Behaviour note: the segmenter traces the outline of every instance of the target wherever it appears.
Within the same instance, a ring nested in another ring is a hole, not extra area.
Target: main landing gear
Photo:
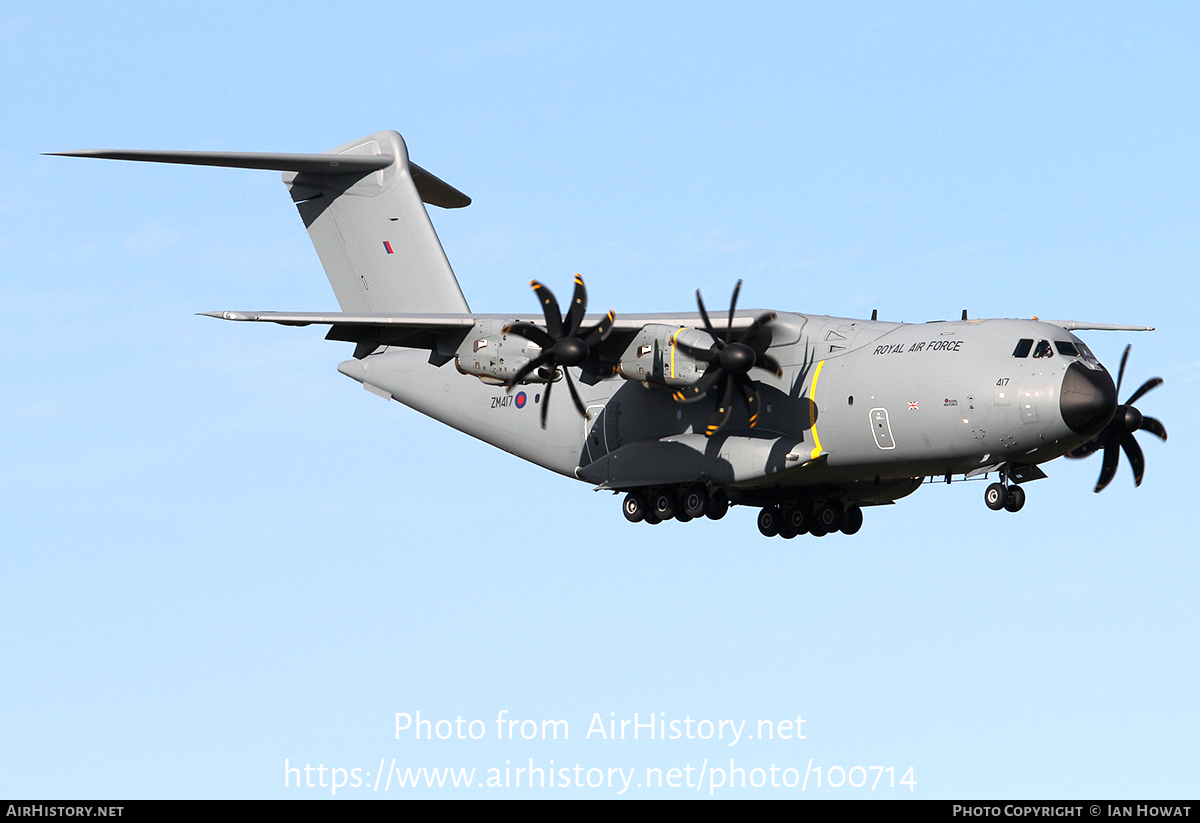
[[[1020,510],[1024,505],[1026,496],[1022,488],[1016,484],[1010,486],[997,482],[989,485],[985,491],[985,504],[991,509],[997,511],[1003,509],[1014,513]]]
[[[652,492],[634,491],[627,494],[623,502],[623,514],[631,522],[642,522],[657,524],[665,520],[674,519],[682,523],[703,516],[717,521],[725,516],[729,508],[729,500],[722,491],[710,496],[703,487],[685,487],[679,490],[663,489]]]
[[[832,500],[818,506],[803,501],[785,505],[770,505],[762,508],[758,517],[758,529],[766,537],[780,536],[788,540],[806,532],[817,537],[840,531],[848,535],[854,534],[861,528],[863,521],[861,507],[852,504],[847,508],[840,500]]]

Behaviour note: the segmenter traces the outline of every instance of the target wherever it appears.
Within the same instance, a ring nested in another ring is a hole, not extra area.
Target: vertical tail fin
[[[467,206],[471,199],[409,161],[406,146],[397,131],[383,131],[343,145],[326,154],[353,157],[391,155],[392,163],[367,175],[300,171],[285,171],[283,178],[304,221],[343,312],[359,313],[465,313],[470,311],[422,201],[448,208]]]
[[[121,150],[92,150],[57,153],[62,155],[153,162],[279,170],[301,214],[342,310],[351,313],[469,313],[469,308],[422,203],[457,209],[470,204],[470,198],[409,161],[405,142],[396,131],[382,131],[322,154]]]

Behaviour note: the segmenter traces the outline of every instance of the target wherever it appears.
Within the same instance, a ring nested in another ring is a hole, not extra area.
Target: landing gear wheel
[[[819,537],[826,536],[827,532],[818,522],[814,522],[810,528],[809,532],[812,536]]]
[[[779,536],[786,539],[792,539],[797,536],[797,532],[793,529],[785,522],[780,526]]]
[[[815,517],[815,523],[826,533],[831,533],[840,530],[845,521],[845,513],[839,501],[831,501],[818,508]]]
[[[852,535],[858,532],[862,525],[863,521],[863,514],[861,509],[858,505],[853,505],[847,510],[846,515],[845,522],[841,529],[842,533],[848,535]]]
[[[718,520],[725,516],[729,508],[729,501],[726,495],[722,492],[718,492],[707,500],[705,515],[712,520]]]
[[[761,510],[757,520],[759,530],[764,536],[771,537],[775,536],[780,533],[781,521],[781,514],[778,508],[773,506],[767,506]]]
[[[803,534],[809,532],[813,519],[811,509],[806,505],[802,503],[791,507],[784,516],[784,520],[789,529],[798,534]]]
[[[1022,488],[1014,485],[1009,487],[1007,491],[1007,498],[1004,504],[1004,508],[1008,511],[1014,513],[1020,510],[1024,506],[1026,495]]]
[[[705,514],[707,506],[707,497],[703,490],[692,488],[684,490],[680,500],[682,511],[689,519],[699,517]]]
[[[626,519],[630,522],[635,523],[643,521],[646,517],[649,505],[645,495],[639,492],[630,492],[625,498],[623,504],[623,512]]]
[[[677,522],[681,522],[682,523],[691,521],[694,518],[682,510],[680,510],[675,513],[674,518]]]
[[[999,483],[994,483],[989,485],[985,491],[985,502],[989,509],[998,511],[1004,508],[1008,498],[1008,491],[1005,486]]]
[[[662,522],[661,518],[652,510],[647,509],[643,522],[653,525],[658,524]]]
[[[663,490],[653,495],[650,499],[651,511],[661,520],[668,520],[674,517],[677,504],[674,494],[668,490]]]

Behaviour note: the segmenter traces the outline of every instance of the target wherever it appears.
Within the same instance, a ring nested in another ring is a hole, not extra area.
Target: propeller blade
[[[1126,364],[1131,348],[1131,344],[1128,344],[1123,353],[1120,364],[1116,389],[1119,396],[1119,394],[1122,380]]]
[[[575,277],[575,288],[570,308],[565,321],[566,331],[567,336],[577,336],[581,322],[586,312],[587,294],[582,277],[576,272]]]
[[[749,426],[753,429],[756,425],[760,404],[759,392],[753,382],[748,378],[743,375],[736,378],[737,387],[746,403],[749,416]]]
[[[508,382],[506,391],[510,393],[517,384],[535,370],[551,360],[552,356],[552,352],[548,350],[532,360],[519,370]]]
[[[545,431],[550,397],[553,382],[546,383],[546,390],[542,400],[540,415],[540,420],[541,428]]]
[[[710,437],[717,433],[727,422],[731,416],[734,393],[733,381],[728,374],[722,373],[725,385],[723,396],[716,409],[706,429],[706,436]]]
[[[701,362],[712,363],[719,361],[719,356],[716,350],[712,349],[702,349],[677,340],[675,345],[690,357]]]
[[[1130,398],[1125,405],[1131,405],[1151,390],[1162,384],[1165,381],[1160,377],[1155,377],[1146,381]]]
[[[563,368],[563,372],[564,378],[576,407],[579,412],[583,417],[587,417],[586,409],[574,385],[574,382],[567,369]]]
[[[714,386],[723,373],[719,365],[710,364],[701,377],[695,384],[679,389],[673,393],[673,398],[679,402],[690,403],[700,399]]]
[[[589,375],[599,379],[603,379],[616,376],[618,372],[618,364],[597,362],[588,360],[584,362],[580,367],[581,371]]]
[[[555,339],[563,336],[561,312],[554,296],[550,290],[538,281],[534,280],[530,284],[542,305],[544,315],[550,336]]]
[[[1144,456],[1133,435],[1129,433],[1126,433],[1121,436],[1120,443],[1128,458],[1134,474],[1135,482],[1135,486],[1140,486],[1144,475],[1145,465]]]
[[[555,340],[543,329],[533,324],[522,321],[518,321],[501,329],[504,334],[515,334],[525,338],[547,350],[553,347]]]
[[[780,365],[774,358],[765,353],[757,356],[754,368],[760,368],[772,372],[778,378],[782,378],[782,369]]]
[[[1167,441],[1167,432],[1164,426],[1158,419],[1151,417],[1143,417],[1143,422],[1140,428],[1158,437],[1163,441]]]
[[[733,342],[733,324],[736,305],[737,301],[743,281],[739,279],[734,289],[731,300],[728,321],[728,326],[726,342]]]
[[[590,329],[583,338],[583,342],[590,348],[591,348],[608,337],[612,330],[615,319],[615,313],[610,310],[605,317],[595,326]]]
[[[777,316],[775,312],[768,312],[757,317],[747,329],[743,331],[737,342],[744,342],[754,334],[762,326],[775,320]]]
[[[696,292],[697,301],[700,313],[706,329],[711,336],[720,343],[720,339],[713,327],[710,319],[703,303],[700,290],[698,288]]]
[[[1067,453],[1065,456],[1072,459],[1081,459],[1090,456],[1102,447],[1104,440],[1100,435],[1078,448]]]
[[[1098,493],[1106,487],[1115,475],[1119,460],[1120,450],[1118,440],[1111,439],[1105,444],[1102,468],[1094,492]]]

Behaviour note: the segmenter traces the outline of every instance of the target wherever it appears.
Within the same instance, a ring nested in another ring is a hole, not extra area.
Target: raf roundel
[[[523,408],[527,401],[527,397],[526,393],[522,391],[523,392],[518,392],[515,398],[515,403],[518,409]]]

